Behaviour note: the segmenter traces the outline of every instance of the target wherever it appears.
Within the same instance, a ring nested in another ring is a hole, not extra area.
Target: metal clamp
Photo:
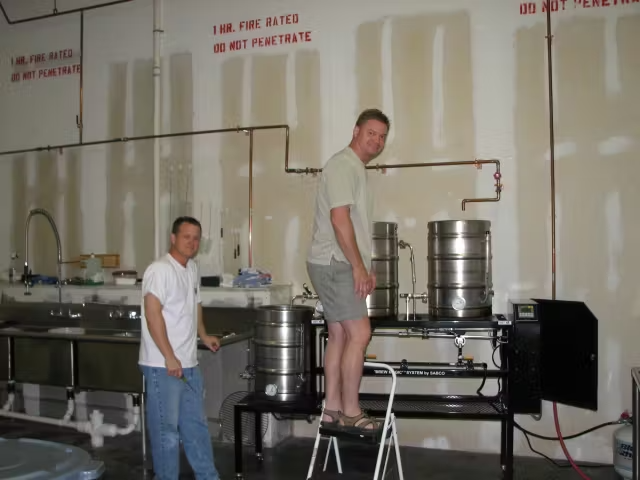
[[[290,303],[293,306],[296,300],[301,299],[303,303],[308,300],[318,300],[319,296],[311,291],[306,283],[303,284],[304,293],[293,296]]]

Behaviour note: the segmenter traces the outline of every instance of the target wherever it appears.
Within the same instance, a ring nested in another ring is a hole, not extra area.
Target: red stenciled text
[[[259,48],[273,47],[281,45],[292,45],[302,43],[308,43],[312,41],[312,32],[305,30],[296,30],[270,34],[265,34],[249,38],[237,39],[214,43],[213,50],[216,54]],[[262,30],[278,27],[283,27],[286,31],[288,26],[295,26],[299,24],[299,14],[288,14],[286,15],[280,15],[270,16],[263,18],[249,18],[235,23],[235,24],[227,22],[213,26],[213,34],[217,36],[238,33],[258,33]]]
[[[11,82],[29,81],[48,78],[61,77],[70,75],[79,74],[81,68],[79,64],[63,65],[51,65],[51,63],[61,61],[70,60],[74,57],[72,49],[62,49],[45,53],[40,53],[22,56],[11,57],[11,63],[18,71],[11,73]]]
[[[529,15],[539,13],[546,13],[549,9],[553,12],[563,11],[569,9],[588,8],[612,7],[636,3],[640,3],[640,0],[542,0],[537,2],[521,2],[519,6],[519,11],[520,15]]]

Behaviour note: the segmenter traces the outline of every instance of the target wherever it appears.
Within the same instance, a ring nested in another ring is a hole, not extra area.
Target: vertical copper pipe
[[[285,142],[285,173],[290,173],[289,164],[289,145],[290,129],[288,125],[285,128],[285,133],[286,137]]]
[[[551,238],[552,260],[552,299],[556,300],[556,212],[555,157],[554,113],[553,81],[552,66],[552,44],[551,21],[551,10],[550,1],[547,0],[547,53],[548,75],[549,124],[550,142],[550,177],[551,199]]]
[[[552,259],[552,300],[556,300],[556,216],[555,212],[556,208],[555,175],[555,146],[554,123],[553,81],[552,68],[552,44],[551,21],[551,4],[550,0],[546,0],[547,16],[546,20],[547,24],[547,52],[548,74],[549,123],[550,141],[550,176],[551,198],[551,237]],[[565,456],[578,475],[582,478],[588,480],[589,478],[575,463],[570,454],[563,439],[561,431],[557,406],[557,402],[553,402],[553,415],[557,437],[559,438],[561,447]]]
[[[77,124],[79,131],[79,143],[82,144],[83,142],[83,83],[84,61],[84,11],[80,11],[80,71],[79,104],[79,114]]]
[[[252,268],[252,238],[253,216],[253,161],[254,139],[254,131],[250,129],[249,134],[250,139],[249,154],[249,233],[248,238],[249,242],[248,249],[248,266]],[[287,131],[288,134],[288,128]],[[287,144],[288,147],[288,141]]]

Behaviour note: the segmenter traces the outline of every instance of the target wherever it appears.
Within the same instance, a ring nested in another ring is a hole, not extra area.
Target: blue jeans
[[[212,445],[203,403],[204,393],[202,376],[199,367],[182,369],[188,384],[182,380],[168,375],[166,369],[139,365],[145,379],[147,426],[150,439],[155,477],[159,480],[179,480],[180,447],[181,440],[187,458],[195,474],[197,480],[219,480],[220,478],[214,463]]]

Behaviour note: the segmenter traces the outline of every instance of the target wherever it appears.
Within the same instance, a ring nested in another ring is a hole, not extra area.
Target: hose
[[[569,453],[564,441],[560,428],[559,419],[557,409],[557,403],[553,401],[553,409],[554,419],[556,430],[561,447],[567,459],[573,468],[583,480],[590,480],[590,478],[578,467],[573,459]]]

